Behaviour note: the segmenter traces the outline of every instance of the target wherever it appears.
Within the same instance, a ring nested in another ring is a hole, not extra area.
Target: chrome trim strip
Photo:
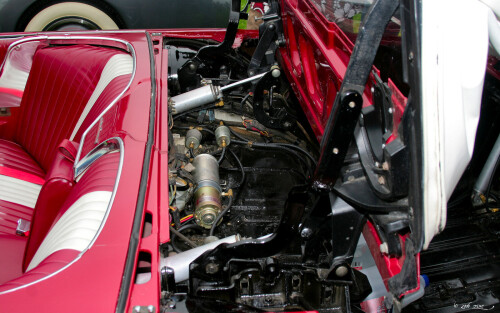
[[[106,37],[86,36],[63,36],[59,35],[49,36],[50,35],[37,36],[25,38],[12,42],[9,46],[5,55],[4,59],[0,68],[0,74],[3,69],[5,62],[10,55],[13,49],[17,46],[24,43],[34,41],[40,41],[63,40],[94,40],[111,41],[118,42],[124,45],[126,51],[130,53],[134,56],[135,52],[131,44],[124,40],[113,38]]]
[[[115,140],[118,142],[120,155],[119,164],[115,182],[110,200],[105,215],[101,224],[96,234],[87,247],[87,248],[80,252],[78,256],[72,261],[60,269],[46,276],[29,283],[7,290],[0,292],[0,296],[1,295],[13,292],[30,286],[50,278],[58,274],[66,269],[79,260],[86,251],[91,248],[97,239],[105,225],[111,209],[114,202],[115,197],[118,187],[121,176],[123,166],[124,154],[124,144],[122,139],[118,137],[113,137],[105,141]]]
[[[74,169],[74,174],[75,180],[93,163],[98,159],[103,156],[114,151],[118,150],[120,148],[116,144],[110,143],[111,139],[110,140],[106,140],[102,142],[93,149],[81,160],[79,165]]]

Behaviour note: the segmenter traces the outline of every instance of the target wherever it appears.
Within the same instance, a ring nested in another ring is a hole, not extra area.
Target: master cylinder
[[[219,167],[217,159],[211,155],[207,154],[200,154],[194,158],[193,163],[195,168],[194,173],[194,179],[197,186],[194,194],[195,208],[194,218],[197,224],[205,228],[210,229],[217,216],[221,210],[221,189],[219,179]]]

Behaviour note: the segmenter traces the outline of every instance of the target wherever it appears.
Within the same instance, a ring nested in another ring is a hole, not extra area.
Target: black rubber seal
[[[142,220],[144,209],[150,165],[151,161],[152,149],[154,138],[156,111],[156,84],[155,69],[154,50],[152,40],[150,34],[146,31],[150,57],[151,85],[151,99],[149,120],[148,137],[145,150],[144,162],[142,169],[140,184],[134,219],[127,257],[123,276],[117,304],[116,312],[121,313],[125,311],[132,281],[132,275],[138,250]]]

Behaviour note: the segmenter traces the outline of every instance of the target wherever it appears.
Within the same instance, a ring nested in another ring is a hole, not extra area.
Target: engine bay
[[[367,37],[359,36],[352,51],[344,44],[346,73],[339,75],[325,57],[297,32],[302,64],[294,59],[293,45],[284,39],[284,27],[291,41],[295,30],[289,21],[279,19],[279,7],[275,4],[260,27],[259,38],[247,38],[235,44],[237,25],[230,21],[224,40],[220,42],[202,39],[165,38],[163,44],[168,53],[169,177],[170,242],[161,246],[162,306],[171,310],[186,306],[189,311],[273,311],[306,310],[350,312],[363,306],[362,302],[372,291],[373,284],[352,259],[359,240],[368,236],[368,247],[383,278],[384,295],[378,298],[387,307],[398,311],[423,295],[425,285],[420,275],[420,252],[423,246],[423,211],[420,199],[422,190],[418,148],[422,143],[418,121],[421,110],[414,80],[401,79],[401,66],[405,75],[409,65],[387,66],[387,62],[399,63],[403,54],[401,44],[388,40],[377,55],[386,26],[381,20],[392,21],[397,8],[389,3],[373,10],[364,23],[378,30]],[[309,98],[322,102],[321,112],[311,112]]]
[[[171,116],[169,123],[169,192],[171,223],[171,242],[163,247],[162,277],[166,285],[165,305],[176,302],[187,293],[205,298],[224,299],[235,305],[248,305],[254,308],[295,309],[345,307],[346,283],[323,282],[319,277],[327,272],[331,261],[331,240],[326,240],[307,247],[308,253],[304,253],[304,241],[312,236],[313,228],[304,228],[300,237],[294,237],[290,231],[288,238],[276,238],[286,233],[283,229],[294,230],[312,205],[306,191],[318,159],[319,145],[285,76],[281,71],[276,60],[267,59],[257,75],[248,69],[257,46],[256,40],[245,40],[239,48],[225,50],[222,55],[203,54],[203,50],[215,49],[219,46],[197,40],[166,39],[165,44],[169,57],[169,105]],[[189,263],[221,243],[230,244],[243,241],[255,244],[256,252],[248,246],[238,252],[223,253],[231,265],[223,269],[217,263],[200,264],[201,278]],[[213,274],[222,273],[214,289],[214,283],[204,280],[207,273]],[[370,287],[365,285],[354,292],[366,293]],[[348,275],[346,267],[336,271],[342,276]],[[326,232],[329,239],[328,227],[313,230]],[[197,305],[193,297],[187,305]],[[238,259],[239,255],[252,260]]]
[[[177,176],[177,184],[170,184],[178,192],[172,199],[180,212],[194,214],[196,224],[208,230],[213,224],[214,212],[200,215],[203,205],[193,205],[190,200],[197,203],[201,201],[197,195],[195,186],[206,180],[211,181],[217,190],[215,210],[218,214],[221,210],[221,197],[226,206],[228,198],[233,198],[232,211],[253,212],[254,217],[239,219],[241,221],[232,224],[232,229],[242,231],[246,226],[238,224],[256,223],[252,230],[243,231],[242,235],[252,237],[263,235],[273,231],[263,224],[278,222],[271,216],[281,216],[282,204],[288,193],[280,194],[284,190],[290,190],[293,186],[305,183],[313,170],[318,146],[311,138],[312,136],[298,120],[290,120],[287,129],[271,129],[264,126],[256,119],[253,107],[255,103],[254,84],[256,80],[243,83],[238,79],[237,70],[228,65],[222,65],[220,77],[199,77],[200,87],[193,89],[192,94],[204,89],[210,99],[214,89],[239,84],[221,97],[204,106],[189,110],[179,109],[179,103],[176,104],[171,124],[171,140],[175,146],[175,154],[170,155],[170,173]],[[289,89],[277,87],[288,85],[277,66],[270,71],[278,77],[270,86],[263,91],[263,107],[274,112],[289,111],[299,106]],[[172,78],[169,82],[170,90],[185,90],[189,88],[179,86],[180,79]],[[169,53],[177,55],[182,54],[180,47],[169,47]],[[224,222],[217,231],[226,234]],[[205,177],[204,171],[212,171],[211,177]],[[171,99],[180,98],[176,94],[171,95]],[[209,221],[204,221],[203,215],[207,215]],[[229,190],[233,190],[233,196],[228,195]],[[258,215],[265,219],[259,222]],[[187,92],[183,96],[191,94]]]
[[[257,310],[320,310],[349,312],[351,302],[361,302],[372,290],[366,276],[350,265],[358,241],[367,217],[329,191],[337,174],[329,165],[317,172],[321,153],[317,130],[307,117],[277,53],[280,46],[284,46],[283,26],[279,17],[271,13],[280,8],[275,3],[261,27],[259,40],[248,38],[233,47],[236,31],[235,23],[230,22],[223,43],[199,39],[165,38],[164,46],[168,51],[169,163],[170,242],[161,246],[162,257],[160,262],[163,306],[170,309],[185,305],[189,311],[206,308],[210,311],[232,309]],[[356,146],[348,137],[332,150],[334,155],[346,155],[340,181],[365,180]],[[360,93],[349,92],[344,100],[347,110],[345,118],[359,114],[361,100]],[[352,133],[357,119],[353,117],[337,135]],[[323,160],[324,165],[332,160]]]
[[[202,40],[166,39],[164,43],[169,55],[169,168],[170,242],[162,246],[161,272],[163,289],[162,300],[165,307],[171,309],[185,304],[190,312],[198,306],[216,311],[224,300],[224,305],[236,308],[275,310],[298,310],[319,309],[343,312],[349,308],[348,301],[361,301],[371,290],[367,277],[355,269],[340,262],[332,271],[334,237],[332,241],[332,215],[312,209],[319,206],[329,211],[331,201],[338,210],[351,217],[346,223],[339,217],[339,230],[360,234],[364,217],[340,199],[317,197],[310,197],[309,186],[319,159],[319,144],[285,75],[274,58],[275,46],[267,47],[273,54],[262,59],[259,66],[253,69],[252,64],[259,50],[259,41],[252,39],[246,40],[236,49],[221,49],[225,42],[219,44]],[[347,244],[338,245],[342,251],[356,246],[357,238],[346,237]],[[358,159],[354,146],[349,158]]]

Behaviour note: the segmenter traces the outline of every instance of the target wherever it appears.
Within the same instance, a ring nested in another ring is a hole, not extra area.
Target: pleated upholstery
[[[47,233],[32,233],[27,246],[24,261],[23,268],[27,268],[36,254],[40,255],[32,267],[42,262],[44,258],[59,249],[73,249],[83,251],[82,247],[89,243],[96,233],[97,229],[103,221],[104,212],[107,208],[110,196],[115,184],[119,163],[120,153],[111,153],[101,157],[90,166],[82,175],[70,192],[66,200],[53,220],[44,222],[52,225]],[[37,206],[35,214],[43,214],[44,210],[53,209],[48,207],[41,207]],[[42,252],[38,250],[43,246]]]
[[[49,231],[45,234],[38,234],[43,240],[34,240],[32,233],[27,242],[25,237],[0,233],[0,288],[0,292],[20,287],[47,277],[69,264],[88,248],[97,235],[105,220],[118,172],[120,157],[120,153],[109,153],[96,160],[83,174],[71,190],[69,195],[64,203],[59,209],[59,213],[53,221]],[[42,213],[45,208],[37,205],[35,214]]]
[[[45,172],[40,166],[19,144],[6,140],[0,139],[0,166],[5,167],[24,172],[44,178]]]
[[[43,47],[33,55],[33,63],[24,92],[13,141],[0,139],[0,175],[7,178],[0,181],[0,191],[18,186],[22,189],[35,183],[46,187],[48,183],[63,184],[61,178],[52,178],[49,170],[58,150],[58,145],[66,138],[79,142],[83,133],[126,87],[132,74],[133,61],[130,55],[116,49],[84,45]],[[119,164],[119,153],[111,153],[98,159],[79,178],[76,183],[72,180],[64,184],[67,193],[57,206],[46,191],[50,188],[41,188],[39,195],[25,200],[25,205],[0,199],[0,284],[11,281],[0,286],[0,292],[43,278],[68,264],[91,244],[105,219],[108,206],[115,183]],[[96,135],[101,140],[108,138],[114,127],[116,106],[105,115],[90,142],[89,148],[95,146]],[[14,234],[20,218],[47,226],[35,229],[32,225],[29,239]],[[17,182],[24,178],[30,178],[25,184]],[[37,200],[33,214],[33,199]],[[35,260],[23,275],[35,256]],[[15,175],[16,184],[11,184]]]
[[[32,67],[25,88],[15,134],[12,141],[0,139],[0,178],[6,175],[22,180],[32,175],[39,177],[38,187],[32,184],[12,183],[10,178],[0,180],[0,200],[6,200],[33,208],[50,165],[54,159],[58,146],[62,141],[76,135],[75,141],[79,141],[82,134],[91,124],[127,86],[132,72],[133,63],[130,55],[119,50],[85,45],[47,47],[37,50],[33,57]],[[29,194],[29,202],[24,201],[19,197],[6,197],[5,191],[16,195]],[[114,119],[108,117],[105,125],[101,125],[104,130],[113,129]],[[12,211],[7,212],[0,206],[0,225],[2,222],[2,213],[9,213],[10,219],[16,219]],[[96,145],[89,140],[91,149]],[[17,219],[27,217],[18,215]]]
[[[24,148],[39,164],[44,171],[48,169],[58,144],[64,139],[68,139],[100,78],[102,71],[108,60],[119,52],[113,49],[81,45],[76,46],[50,47],[38,50],[34,56],[33,64],[21,104],[21,111],[18,126],[14,140]]]

